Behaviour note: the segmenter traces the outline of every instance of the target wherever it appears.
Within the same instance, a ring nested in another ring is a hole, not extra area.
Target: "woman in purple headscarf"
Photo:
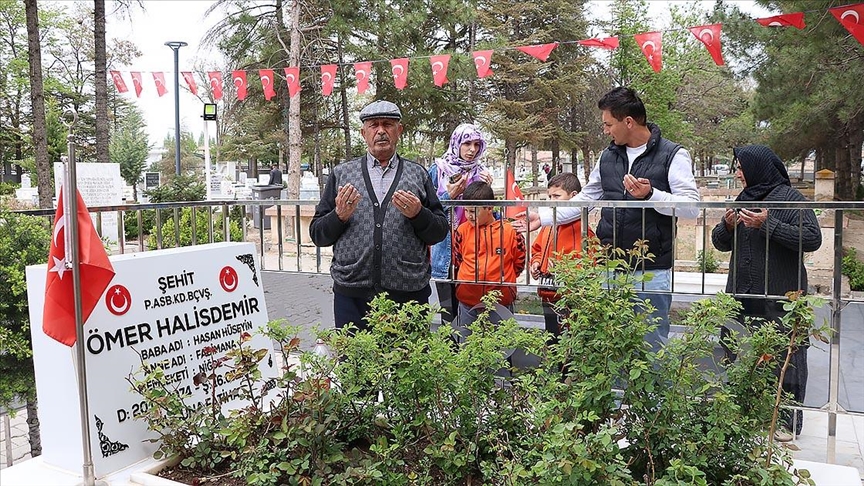
[[[478,180],[491,184],[493,179],[491,173],[480,161],[486,149],[486,143],[480,130],[476,125],[465,123],[456,127],[451,136],[447,151],[430,167],[429,172],[440,200],[460,199],[465,188],[471,183]],[[431,248],[432,277],[438,279],[448,279],[451,266],[451,237],[449,233],[445,239]],[[450,320],[455,316],[452,284],[445,282],[435,282],[440,304],[444,310],[451,314],[445,317]],[[453,229],[466,220],[464,208],[458,207],[447,211]]]

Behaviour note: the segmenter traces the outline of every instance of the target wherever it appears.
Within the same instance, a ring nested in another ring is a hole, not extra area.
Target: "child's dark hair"
[[[574,173],[566,172],[568,173],[561,173],[552,177],[548,182],[547,187],[552,188],[557,187],[562,189],[569,194],[573,192],[581,192],[582,188],[581,183],[578,178]]]
[[[471,200],[475,201],[480,200],[494,200],[494,191],[490,185],[482,181],[475,181],[467,186],[463,193],[462,200]]]
[[[638,125],[646,125],[646,110],[642,101],[634,90],[624,87],[617,87],[605,94],[598,102],[598,108],[602,111],[609,111],[616,120],[620,121],[629,115]]]

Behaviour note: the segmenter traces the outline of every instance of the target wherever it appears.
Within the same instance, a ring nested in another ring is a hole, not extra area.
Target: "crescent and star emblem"
[[[113,315],[119,316],[128,312],[131,307],[131,296],[129,291],[125,286],[117,284],[113,286],[106,292],[105,301],[106,306]]]
[[[782,27],[783,25],[781,22],[777,21],[772,21],[774,22],[770,22],[769,25],[771,27]]]
[[[714,34],[712,30],[705,28],[700,31],[699,35],[700,39],[701,39],[706,42],[713,42],[714,38]],[[708,40],[705,40],[705,37],[708,37]]]
[[[233,80],[234,84],[239,87],[243,85],[244,82],[242,78],[238,77],[234,77]]]
[[[656,46],[654,42],[650,40],[647,41],[643,43],[643,50],[650,55],[652,55],[656,48]]]
[[[289,85],[294,84],[295,82],[295,78],[294,74],[287,74],[286,79]]]
[[[479,56],[475,58],[475,64],[479,67],[480,67],[486,64],[487,61],[485,57],[481,56]]]
[[[328,72],[326,72],[322,74],[322,82],[324,82],[326,83],[331,81],[332,79],[332,75]]]
[[[860,21],[860,17],[858,12],[854,10],[850,9],[843,12],[841,16],[841,20],[846,20],[846,17],[849,16],[854,17],[854,23],[859,25]]]
[[[395,65],[392,69],[392,73],[394,77],[395,78],[399,77],[404,71],[404,70],[403,66],[399,65]],[[397,72],[398,69],[398,74]]]
[[[222,288],[227,292],[233,292],[237,287],[239,282],[237,274],[235,270],[230,266],[225,266],[220,272],[219,277],[219,281]]]
[[[270,84],[270,80],[269,76],[265,75],[260,77],[263,85],[266,86],[267,86]]]
[[[433,73],[438,74],[442,69],[443,71],[443,63],[440,61],[436,61],[436,62],[432,64],[432,67]]]

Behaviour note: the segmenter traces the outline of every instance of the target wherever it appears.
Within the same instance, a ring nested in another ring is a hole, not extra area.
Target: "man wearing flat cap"
[[[391,102],[380,100],[369,104],[360,111],[361,133],[369,149],[365,155],[339,164],[332,170],[310,226],[310,236],[317,246],[333,246],[331,273],[334,283],[334,316],[337,329],[353,322],[360,330],[366,328],[365,318],[371,301],[378,293],[387,292],[389,298],[400,303],[412,301],[427,303],[431,290],[429,283],[431,271],[428,247],[444,239],[449,229],[446,216],[427,171],[420,165],[396,154],[396,145],[403,131],[400,108]]]

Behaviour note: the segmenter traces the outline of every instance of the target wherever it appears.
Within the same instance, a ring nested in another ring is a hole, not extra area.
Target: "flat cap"
[[[383,100],[378,100],[369,104],[361,110],[359,117],[360,121],[364,123],[367,119],[380,118],[384,118],[401,120],[401,112],[398,106],[391,102]]]

